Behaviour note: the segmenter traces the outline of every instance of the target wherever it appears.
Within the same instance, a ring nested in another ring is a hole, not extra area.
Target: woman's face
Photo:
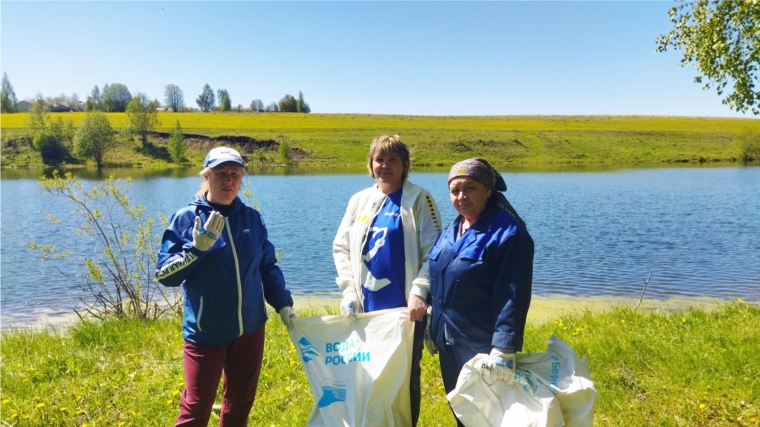
[[[485,208],[487,201],[491,194],[491,190],[481,183],[469,177],[458,177],[450,181],[449,185],[450,197],[452,204],[459,214],[470,222],[474,222]]]
[[[238,193],[242,183],[243,172],[243,168],[239,165],[233,162],[228,162],[213,168],[210,173],[206,176],[209,186],[207,197],[209,202],[225,205],[230,205],[234,200]]]
[[[399,188],[403,183],[403,179],[402,179],[404,167],[401,156],[396,153],[392,152],[385,154],[379,154],[374,157],[372,161],[372,168],[374,176],[379,183],[391,188]]]

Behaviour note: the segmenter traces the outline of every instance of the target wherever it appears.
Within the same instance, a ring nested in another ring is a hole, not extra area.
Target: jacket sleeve
[[[423,190],[415,205],[415,212],[418,231],[420,268],[416,278],[412,282],[411,295],[416,295],[426,300],[430,289],[429,258],[432,249],[441,233],[442,227],[439,211],[437,205],[429,191]]]
[[[526,320],[531,298],[534,248],[533,240],[525,230],[519,230],[506,238],[499,246],[492,261],[495,277],[493,292],[493,309],[495,325],[491,346],[514,351],[521,351]]]
[[[192,233],[195,217],[192,211],[184,210],[173,215],[168,226],[163,235],[161,247],[159,251],[155,274],[159,282],[165,286],[175,287],[180,285],[200,264],[206,253],[194,247],[192,241]]]
[[[343,293],[344,298],[359,300],[354,285],[354,279],[350,256],[350,248],[351,242],[350,230],[354,218],[357,200],[355,194],[349,201],[346,211],[342,219],[335,237],[333,241],[333,256],[338,276],[336,282]]]
[[[259,267],[262,279],[262,284],[266,301],[279,312],[279,310],[286,306],[293,306],[293,301],[290,291],[286,289],[284,277],[281,270],[277,264],[276,252],[274,246],[268,239],[268,235],[262,221],[261,225],[267,237],[263,241],[262,247],[263,255],[261,259]]]

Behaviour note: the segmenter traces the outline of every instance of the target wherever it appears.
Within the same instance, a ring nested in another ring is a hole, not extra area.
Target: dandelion
[[[41,408],[45,407],[45,403],[39,402],[41,403],[36,404],[36,408]]]
[[[699,409],[704,409],[706,405],[703,403],[699,405]]]
[[[174,390],[172,394],[173,397],[178,395],[179,393],[180,395],[180,391],[178,390]]]
[[[682,323],[685,323],[686,322],[686,318],[684,317],[681,319]]]
[[[621,319],[620,321],[621,323],[625,323],[625,319]]]
[[[750,417],[750,422],[753,422],[753,424],[756,420],[753,416],[751,419]]]
[[[61,407],[58,409],[62,412],[63,412],[67,411],[67,407]]]
[[[10,402],[10,400],[8,399],[3,399],[2,402],[2,404],[6,404]]]
[[[295,363],[295,361],[291,360],[290,361],[290,365],[294,365]]]
[[[81,427],[88,427],[90,426],[86,423],[83,423]]]
[[[741,298],[738,298],[737,301],[737,303],[741,304],[742,303],[745,301]]]
[[[14,413],[11,414],[11,418],[13,419],[19,416],[18,415],[18,414],[14,412]]]
[[[173,401],[172,399],[168,399],[166,402],[167,405],[171,405]]]
[[[33,371],[35,370],[31,367],[29,367],[25,370],[28,371],[26,372]]]
[[[132,354],[130,353],[128,353],[124,356],[128,358],[132,356]]]
[[[81,415],[84,411],[80,409],[80,411],[79,409],[76,413],[76,415]]]
[[[78,401],[82,400],[82,396],[80,395],[76,395],[76,397],[75,397],[77,401]]]

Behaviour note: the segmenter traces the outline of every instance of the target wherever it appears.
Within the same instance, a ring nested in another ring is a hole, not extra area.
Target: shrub
[[[56,165],[61,163],[67,156],[67,151],[63,145],[55,135],[48,131],[43,131],[34,136],[33,141],[33,145],[36,150],[39,151],[44,163],[50,165]]]
[[[111,317],[130,319],[153,319],[161,317],[168,313],[177,313],[181,308],[181,299],[176,292],[172,296],[160,288],[154,274],[160,235],[153,233],[154,219],[144,214],[145,207],[131,205],[128,196],[130,178],[123,181],[112,176],[89,189],[69,172],[63,178],[55,170],[51,178],[41,177],[40,184],[46,193],[68,199],[74,207],[74,215],[68,214],[62,220],[49,214],[46,219],[66,230],[74,230],[68,243],[75,249],[81,235],[95,247],[89,256],[82,255],[81,259],[87,278],[83,289],[86,295],[80,299],[84,306],[83,313],[74,309],[81,319],[85,313],[100,319]],[[71,256],[71,252],[57,252],[55,245],[40,245],[31,241],[27,247],[40,251],[43,259],[58,262]],[[168,223],[167,219],[161,215],[162,222]]]
[[[760,134],[749,132],[744,132],[737,138],[740,148],[740,158],[743,162],[756,161],[760,160]]]
[[[184,161],[187,150],[187,147],[184,141],[184,137],[182,129],[178,120],[177,120],[174,128],[171,130],[168,144],[169,146],[169,150],[172,161],[176,163],[180,163]]]

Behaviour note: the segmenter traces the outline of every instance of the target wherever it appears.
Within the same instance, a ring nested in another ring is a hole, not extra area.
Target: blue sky
[[[679,68],[680,52],[655,53],[655,38],[671,28],[667,12],[676,2],[196,2],[1,2],[0,69],[7,73],[19,99],[76,92],[83,101],[94,86],[117,82],[163,102],[163,88],[170,83],[182,88],[187,106],[197,107],[195,100],[206,82],[214,89],[228,89],[232,104],[248,106],[255,97],[267,104],[302,91],[313,112],[433,115],[656,115],[754,117],[729,110],[714,91],[704,91],[694,82],[694,68]]]

